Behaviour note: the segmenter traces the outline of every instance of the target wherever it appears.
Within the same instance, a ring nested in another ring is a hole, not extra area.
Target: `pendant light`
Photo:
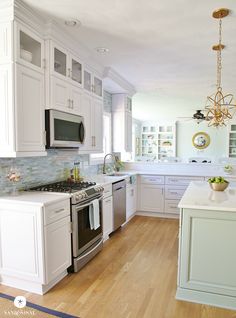
[[[212,95],[207,97],[207,102],[205,108],[207,112],[206,119],[209,121],[208,126],[219,127],[226,126],[226,121],[232,119],[234,115],[236,110],[236,106],[232,99],[234,98],[232,94],[226,94],[224,95],[222,90],[221,83],[222,59],[221,53],[225,46],[222,43],[222,18],[226,17],[229,13],[229,9],[221,8],[222,9],[215,10],[212,15],[215,18],[219,20],[219,43],[211,48],[217,53],[217,81],[216,85],[217,91]]]

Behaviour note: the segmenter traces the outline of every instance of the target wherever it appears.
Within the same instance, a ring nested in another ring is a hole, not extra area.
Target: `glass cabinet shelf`
[[[42,50],[41,43],[21,30],[20,31],[20,58],[36,66],[41,68],[41,62],[42,58],[41,53]]]

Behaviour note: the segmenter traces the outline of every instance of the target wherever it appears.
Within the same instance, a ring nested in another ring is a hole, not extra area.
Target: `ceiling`
[[[205,100],[206,95],[214,92],[215,88],[216,64],[215,52],[210,47],[218,42],[218,21],[211,17],[212,10],[222,7],[226,7],[232,10],[231,14],[223,20],[223,42],[226,46],[223,55],[223,90],[236,94],[236,0],[217,1],[193,0],[122,0],[23,0],[28,4],[57,18],[63,24],[66,19],[79,19],[83,25],[79,28],[66,28],[84,44],[101,64],[105,66],[110,66],[130,82],[142,96],[155,96],[156,102],[175,107],[189,107],[191,103],[191,109],[197,109]],[[109,47],[109,53],[102,55],[96,52],[95,47]]]

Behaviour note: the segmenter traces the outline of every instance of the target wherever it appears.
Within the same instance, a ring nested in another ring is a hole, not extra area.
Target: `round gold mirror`
[[[195,134],[194,135],[192,138],[192,142],[194,147],[198,149],[204,149],[208,147],[210,143],[210,137],[207,133],[203,132],[199,132]]]

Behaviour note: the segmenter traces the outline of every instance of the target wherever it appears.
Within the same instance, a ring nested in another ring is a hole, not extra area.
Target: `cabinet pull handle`
[[[180,193],[176,192],[170,191],[170,194],[178,195]]]
[[[68,77],[71,77],[71,70],[72,69],[68,68]]]
[[[43,69],[46,69],[46,59],[44,57],[42,61],[43,61]]]
[[[106,203],[111,202],[111,199],[109,199],[104,202]]]
[[[92,136],[92,147],[94,147],[94,136]]]
[[[74,100],[71,100],[71,107],[73,110],[74,106]]]
[[[103,192],[105,193],[109,193],[111,191],[108,190],[106,191]]]
[[[94,136],[94,145],[96,148],[96,136]]]
[[[164,189],[162,187],[162,195],[164,195]]]
[[[72,100],[68,99],[68,108],[71,108],[71,101]]]
[[[60,209],[59,209],[53,212],[55,213],[59,213],[64,211],[66,209],[62,208]]]

